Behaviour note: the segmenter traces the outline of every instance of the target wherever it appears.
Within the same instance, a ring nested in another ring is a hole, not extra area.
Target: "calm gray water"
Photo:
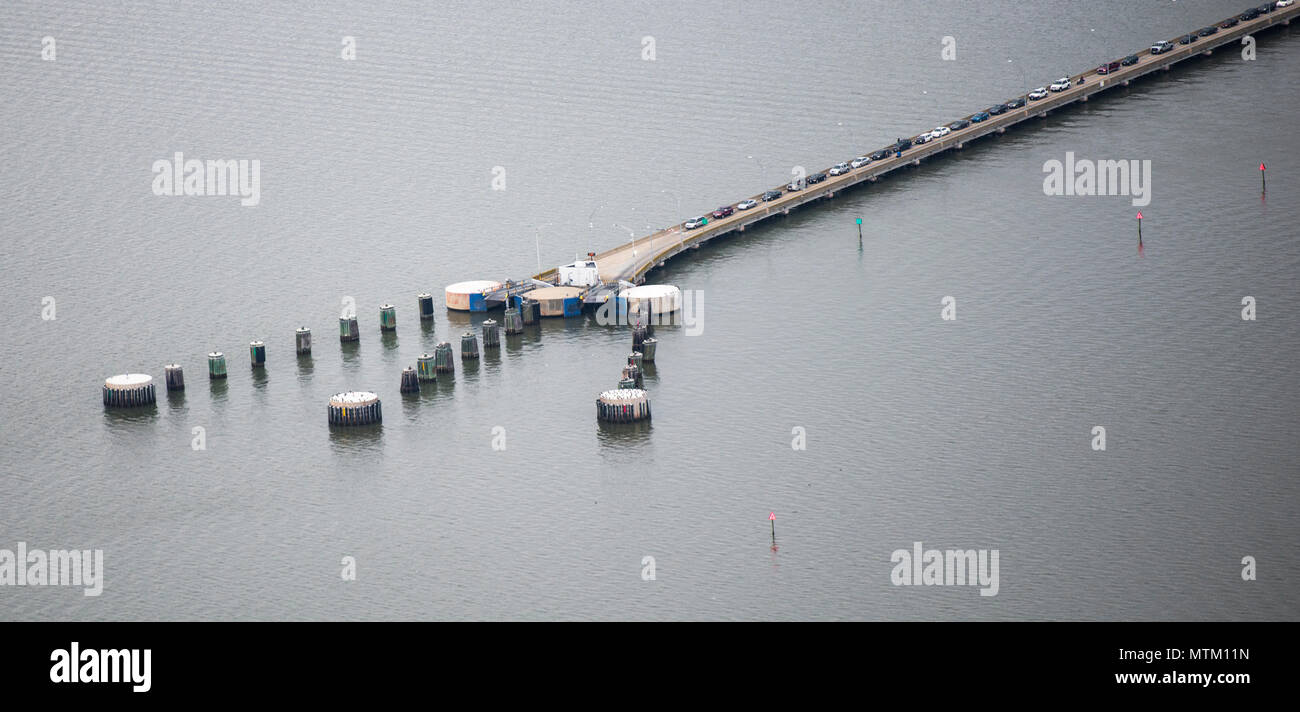
[[[1293,619],[1298,618],[1297,313],[1300,38],[1293,29],[1261,35],[1254,63],[1229,49],[679,259],[650,279],[705,294],[703,333],[663,327],[649,428],[598,428],[593,397],[616,382],[630,333],[585,319],[557,320],[412,400],[398,396],[399,370],[484,317],[442,312],[442,287],[464,279],[518,277],[572,257],[660,227],[788,179],[790,165],[819,169],[1095,64],[1240,11],[1241,0],[1017,2],[636,3],[347,3],[296,11],[280,3],[4,3],[0,8],[3,302],[0,547],[103,549],[106,586],[98,599],[69,588],[0,588],[0,619]],[[1046,197],[1041,166],[1069,151],[1082,158],[1151,160],[1153,188],[1139,259],[1129,197]],[[191,157],[261,160],[261,201],[152,195],[150,164],[179,150]],[[890,553],[917,540],[929,547],[1000,550],[1000,589],[892,586]],[[145,414],[105,413],[98,389],[109,374],[161,371],[172,360],[185,365],[188,390]],[[379,391],[387,416],[379,433],[330,433],[324,417],[328,395],[356,387]],[[363,326],[360,347],[344,353],[334,336],[342,297],[355,297]],[[229,382],[210,388],[204,368],[208,350],[229,354]],[[439,295],[437,322],[423,331],[414,317],[417,291]],[[315,329],[314,357],[303,366],[293,357],[293,329]],[[270,364],[255,378],[245,356],[250,339],[266,340]],[[397,337],[379,337],[378,304],[398,305]],[[957,321],[939,319],[944,295],[957,298]],[[1107,428],[1107,451],[1090,449],[1093,425]],[[956,37],[957,61],[939,59],[943,36]],[[357,580],[341,581],[341,557],[356,557]],[[1242,557],[1257,558],[1258,581],[1242,581]],[[1240,319],[1244,295],[1257,298],[1258,320]],[[356,37],[357,60],[340,59],[342,36]],[[1269,164],[1268,200],[1261,201],[1257,163]],[[44,35],[56,37],[57,60],[40,60]],[[492,191],[493,166],[506,168],[506,191]],[[807,450],[791,449],[792,428],[806,428]],[[193,427],[206,428],[207,450],[191,449]],[[655,557],[656,580],[642,581],[642,557]],[[55,297],[57,319],[41,320],[44,297]],[[655,61],[641,60],[645,35],[655,37]],[[777,512],[777,551],[771,550],[768,511]],[[506,428],[506,450],[491,448],[495,426]]]

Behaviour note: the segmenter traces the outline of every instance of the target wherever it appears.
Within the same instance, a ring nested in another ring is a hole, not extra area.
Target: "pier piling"
[[[406,367],[401,374],[400,392],[404,394],[415,393],[420,393],[420,385],[416,370],[411,367]]]
[[[178,364],[168,364],[164,366],[165,376],[165,383],[168,391],[177,391],[184,390],[184,381],[183,368]]]
[[[424,352],[417,360],[417,371],[418,379],[422,381],[437,381],[437,376],[436,374],[437,370],[435,360],[435,356]]]
[[[434,316],[433,296],[429,293],[421,293],[417,295],[419,317],[421,321],[433,320]]]
[[[211,380],[227,379],[226,361],[223,352],[210,352],[208,356],[209,375]]]
[[[452,346],[449,342],[439,342],[435,348],[435,370],[439,373],[450,373],[454,372],[454,358]]]
[[[253,368],[261,368],[265,367],[266,353],[265,343],[261,341],[252,341],[249,346],[250,360]]]
[[[461,354],[462,360],[471,360],[479,358],[479,353],[476,335],[471,331],[467,331],[462,335],[461,342]]]
[[[295,350],[298,355],[310,355],[311,351],[311,330],[304,326],[296,329],[295,336]]]
[[[395,310],[395,306],[389,304],[385,304],[380,306],[380,325],[381,331],[395,331],[397,326]]]
[[[328,406],[328,418],[331,425],[353,426],[375,424],[382,422],[382,413],[380,400],[374,392],[348,392],[336,394],[330,398]]]
[[[500,345],[500,330],[498,324],[495,320],[489,319],[482,323],[483,345],[484,352],[490,349],[497,349]]]
[[[339,321],[340,339],[341,342],[354,342],[359,341],[358,319],[353,315],[352,317],[340,317]]]
[[[103,404],[108,407],[139,407],[154,404],[156,400],[155,388],[152,382],[152,377],[145,374],[125,374],[111,377],[106,380],[102,388]]]

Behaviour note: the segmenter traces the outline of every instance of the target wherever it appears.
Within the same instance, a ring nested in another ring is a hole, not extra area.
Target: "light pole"
[[[540,248],[540,233],[542,227],[550,227],[552,223],[545,223],[540,225],[535,225],[536,235],[535,243],[537,252],[537,267],[539,274],[541,271]]]
[[[1021,86],[1024,88],[1024,92],[1021,97],[1025,100],[1025,106],[1023,108],[1028,115],[1028,94],[1029,90],[1027,85],[1027,81],[1023,66],[1015,64],[1012,59],[1008,59],[1007,62],[1012,64],[1019,69],[1022,78],[1022,82]]]
[[[765,170],[762,163],[760,159],[759,159],[753,155],[748,155],[747,158],[754,160],[757,165],[759,172],[760,177],[759,181],[761,186],[763,179],[763,175],[765,174]]]

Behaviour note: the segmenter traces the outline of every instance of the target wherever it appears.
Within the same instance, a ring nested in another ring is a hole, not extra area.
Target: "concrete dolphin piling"
[[[110,377],[106,379],[102,388],[103,404],[107,407],[123,408],[148,406],[156,403],[156,395],[152,377],[146,374],[124,374]]]

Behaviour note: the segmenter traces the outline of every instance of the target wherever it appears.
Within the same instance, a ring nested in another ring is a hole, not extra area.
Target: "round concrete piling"
[[[168,391],[175,391],[184,390],[184,381],[183,368],[178,364],[169,364],[164,366],[165,374],[165,383]]]
[[[638,324],[633,327],[632,334],[632,348],[634,352],[642,351],[644,341],[648,338],[647,327],[642,324]]]
[[[454,372],[454,356],[452,346],[449,342],[439,342],[435,348],[435,370],[439,373],[449,373]]]
[[[613,390],[602,392],[596,402],[598,419],[607,422],[632,422],[649,419],[651,415],[650,401],[644,390],[633,388],[621,388]]]
[[[381,331],[395,331],[397,327],[396,321],[395,306],[389,304],[385,304],[380,306],[380,325]]]
[[[504,330],[507,335],[518,334],[523,332],[523,323],[519,308],[515,307],[511,307],[506,309],[504,313]]]
[[[340,317],[339,324],[340,342],[354,342],[359,341],[359,331],[357,317]]]
[[[381,403],[377,395],[372,392],[357,391],[336,394],[330,398],[328,406],[328,418],[331,425],[351,426],[376,424],[382,421]]]
[[[421,293],[417,295],[419,317],[421,321],[433,320],[434,316],[433,296],[428,293]]]
[[[527,326],[538,324],[540,317],[540,306],[538,302],[531,299],[523,299],[520,305],[522,323]]]
[[[497,349],[500,345],[500,331],[498,323],[494,320],[490,319],[482,323],[483,345],[484,351],[491,349]]]
[[[466,331],[461,338],[461,356],[463,360],[479,359],[479,353],[476,335],[471,331]]]
[[[145,374],[125,374],[111,377],[106,380],[102,388],[103,400],[104,405],[110,407],[134,407],[147,406],[155,403],[156,399],[155,388],[152,382],[152,377]]]
[[[401,393],[417,393],[421,390],[416,370],[410,367],[408,367],[403,370],[401,377],[400,388]]]
[[[653,363],[655,360],[655,353],[657,346],[657,339],[653,338],[646,338],[641,345],[641,351],[643,355],[643,361]]]
[[[643,365],[644,355],[642,351],[632,351],[629,356],[629,364],[634,364],[639,367]]]
[[[492,280],[471,280],[450,285],[445,288],[445,301],[447,309],[452,310],[478,312],[487,311],[486,296],[490,293],[500,289],[502,285],[500,282]]]
[[[261,341],[252,341],[249,346],[250,360],[253,368],[262,368],[265,366],[266,354],[265,344]]]
[[[633,315],[640,314],[642,323],[650,323],[653,319],[646,317],[654,317],[673,313],[682,308],[682,294],[678,287],[671,285],[645,285],[623,290],[618,297],[631,322],[635,323]]]
[[[309,355],[311,352],[311,330],[304,326],[296,329],[295,336],[295,350],[298,355]]]
[[[418,379],[422,381],[437,381],[435,356],[424,352],[417,360],[417,371]]]
[[[208,356],[209,375],[211,380],[225,379],[227,376],[226,361],[223,353],[219,352],[211,352]]]

